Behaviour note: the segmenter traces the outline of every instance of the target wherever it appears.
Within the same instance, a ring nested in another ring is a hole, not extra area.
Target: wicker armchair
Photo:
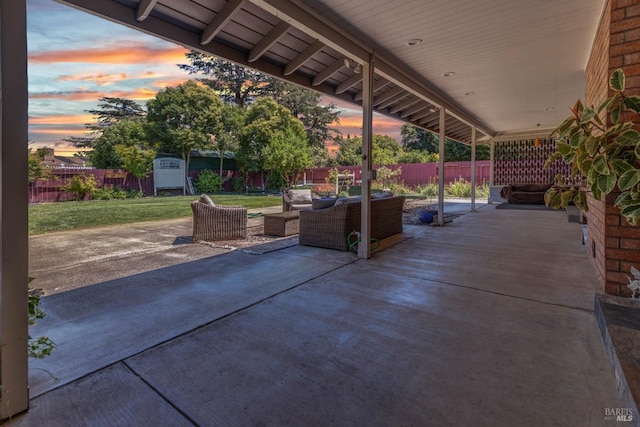
[[[360,231],[361,217],[361,201],[340,204],[329,208],[317,210],[306,211],[300,211],[299,228],[299,244],[305,246],[311,246],[348,251],[349,249],[347,237],[352,231]],[[400,196],[371,200],[371,237],[380,240],[403,231],[402,213],[405,197]]]
[[[245,239],[247,227],[247,209],[241,206],[216,206],[202,201],[202,199],[191,203],[193,215],[193,242],[202,241],[228,240],[235,239]]]

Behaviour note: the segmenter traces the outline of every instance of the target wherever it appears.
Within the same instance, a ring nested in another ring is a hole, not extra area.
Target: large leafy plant
[[[629,111],[640,115],[640,96],[625,94],[625,75],[621,69],[616,69],[608,82],[613,94],[596,108],[592,106],[584,106],[580,100],[575,103],[572,113],[551,135],[556,137],[557,144],[556,150],[546,162],[545,167],[549,167],[556,159],[561,159],[566,163],[571,165],[571,176],[583,176],[585,187],[567,186],[559,179],[559,185],[551,188],[545,195],[545,203],[554,208],[565,208],[572,202],[583,210],[588,211],[586,192],[590,190],[595,200],[617,189],[620,193],[614,203],[631,225],[640,225],[640,133],[634,127],[634,123],[630,121],[621,121],[624,111]]]

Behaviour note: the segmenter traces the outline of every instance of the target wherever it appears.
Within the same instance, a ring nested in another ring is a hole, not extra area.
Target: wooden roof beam
[[[308,46],[304,51],[299,54],[290,62],[286,65],[283,74],[286,76],[291,74],[301,67],[304,63],[310,59],[320,51],[325,45],[318,40],[316,40]]]
[[[152,10],[156,4],[158,0],[142,0],[138,5],[136,12],[136,21],[140,22],[144,21],[149,15]]]
[[[397,88],[391,89],[381,94],[374,98],[373,105],[377,107],[381,104],[404,93],[404,89],[400,87],[395,87]]]
[[[347,79],[339,85],[337,86],[335,90],[335,94],[341,94],[362,81],[363,77],[362,73],[357,73]]]
[[[428,106],[428,105],[424,103],[419,103],[410,108],[407,108],[402,111],[400,115],[403,118],[405,118],[413,115],[420,111],[425,110]]]
[[[272,30],[251,49],[247,58],[248,62],[254,62],[262,56],[271,46],[277,42],[279,38],[283,36],[292,26],[284,21],[280,21]]]
[[[207,26],[201,36],[200,44],[205,45],[211,42],[218,33],[233,17],[239,10],[243,4],[245,0],[232,0],[227,3]]]
[[[343,68],[348,68],[345,64],[345,57],[341,57],[333,63],[318,73],[313,79],[311,85],[313,86],[317,86],[323,83],[333,75]]]
[[[412,97],[407,100],[403,102],[393,106],[390,109],[389,114],[395,114],[406,109],[407,108],[413,105],[419,101],[420,100],[414,97]]]

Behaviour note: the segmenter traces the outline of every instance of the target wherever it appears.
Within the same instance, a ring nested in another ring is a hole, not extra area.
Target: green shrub
[[[198,178],[195,181],[196,188],[199,193],[209,193],[220,192],[222,187],[223,179],[216,173],[210,170],[203,170],[199,172]]]
[[[456,197],[466,198],[471,196],[471,183],[461,178],[449,184],[445,185],[445,195]]]
[[[377,176],[375,182],[379,184],[384,189],[390,189],[394,186],[402,185],[402,182],[399,181],[399,178],[402,172],[402,168],[400,167],[395,170],[390,169],[386,167],[382,166],[377,169],[376,174]]]
[[[426,196],[431,197],[437,197],[438,193],[438,184],[436,183],[432,182],[430,183],[416,187],[416,193]]]
[[[67,181],[67,183],[62,189],[63,191],[73,193],[74,195],[74,199],[79,201],[84,199],[87,194],[91,194],[96,191],[97,183],[93,174],[88,176],[80,175],[76,175]]]
[[[125,199],[129,197],[128,192],[122,189],[118,185],[113,187],[104,187],[95,189],[92,193],[92,198],[96,200],[104,200]]]
[[[232,191],[237,192],[244,192],[245,190],[245,186],[244,182],[241,178],[233,177],[231,181],[232,187]]]

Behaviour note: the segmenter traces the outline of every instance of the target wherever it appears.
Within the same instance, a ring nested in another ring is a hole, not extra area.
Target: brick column
[[[611,94],[608,85],[609,76],[616,68],[622,68],[626,76],[626,85],[628,94],[640,94],[640,0],[608,0],[605,5],[585,73],[585,104],[597,106]],[[589,196],[589,211],[587,215],[588,229],[588,251],[599,276],[602,287],[606,293],[630,297],[631,293],[626,285],[631,266],[640,269],[640,227],[631,227],[613,205],[617,195],[612,193],[601,200],[595,200]],[[640,119],[634,114],[627,113],[622,120],[632,120],[640,125]]]

